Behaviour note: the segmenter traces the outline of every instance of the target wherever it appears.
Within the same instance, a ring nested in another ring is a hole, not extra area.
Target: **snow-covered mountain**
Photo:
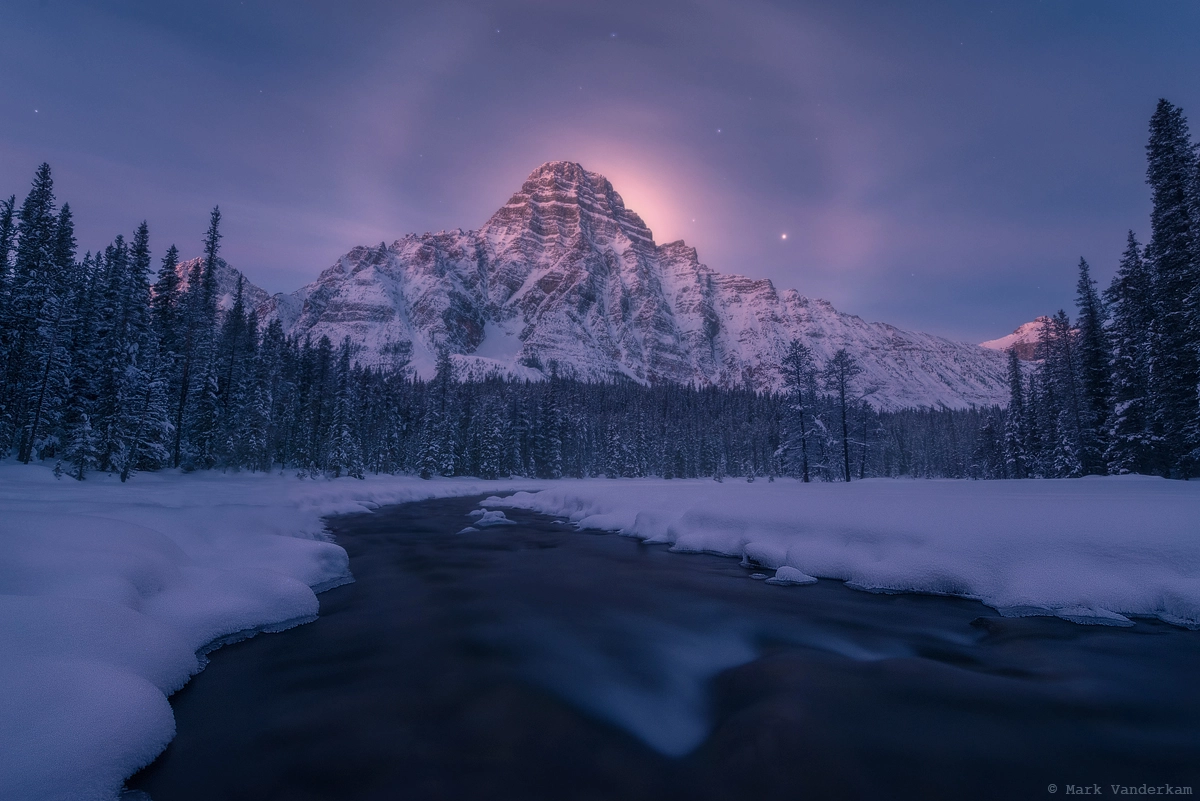
[[[1032,362],[1036,357],[1036,351],[1040,335],[1043,328],[1049,321],[1049,317],[1041,316],[1032,321],[1023,324],[1006,336],[980,343],[980,347],[998,351],[1006,351],[1011,348],[1015,350],[1019,359]]]
[[[549,162],[536,169],[517,193],[478,230],[404,236],[391,244],[354,248],[307,286],[290,294],[278,294],[257,306],[261,320],[280,319],[288,332],[339,341],[348,335],[357,346],[356,359],[366,364],[391,363],[398,354],[409,355],[418,374],[432,376],[438,349],[449,348],[461,377],[503,374],[540,378],[553,370],[593,381],[626,376],[638,381],[779,388],[778,365],[791,338],[808,343],[821,364],[840,348],[847,348],[865,368],[859,382],[874,404],[885,410],[913,406],[955,407],[1006,402],[1004,356],[984,348],[863,320],[791,290],[780,291],[768,280],[718,273],[701,263],[695,249],[680,241],[659,245],[639,216],[627,208],[608,180],[571,162]]]

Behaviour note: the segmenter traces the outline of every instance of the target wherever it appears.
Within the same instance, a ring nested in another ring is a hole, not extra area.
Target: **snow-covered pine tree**
[[[65,444],[61,461],[70,466],[70,474],[78,480],[83,481],[87,472],[97,468],[99,455],[95,433],[92,428],[87,414],[83,411],[68,427],[69,436]]]
[[[62,419],[63,402],[70,376],[69,330],[71,318],[72,282],[76,275],[74,224],[69,205],[64,204],[55,223],[54,273],[51,287],[44,300],[37,321],[37,346],[31,354],[37,373],[29,390],[28,404],[30,417],[28,437],[23,437],[22,451],[18,457],[27,464],[34,457],[52,456],[58,441],[57,435]]]
[[[562,474],[561,410],[559,406],[558,387],[559,379],[555,371],[549,380],[544,382],[538,394],[536,422],[531,434],[531,445],[536,475],[541,478],[560,478]],[[636,466],[632,452],[625,467],[625,475],[636,475]]]
[[[1162,99],[1150,121],[1150,138],[1147,147],[1147,181],[1152,190],[1151,238],[1144,255],[1151,271],[1154,306],[1149,354],[1149,393],[1152,429],[1158,446],[1156,456],[1157,468],[1163,475],[1185,476],[1191,471],[1190,455],[1199,445],[1197,389],[1200,384],[1200,353],[1197,348],[1195,312],[1191,304],[1200,289],[1200,278],[1193,256],[1197,251],[1197,221],[1192,217],[1189,194],[1198,164],[1182,110]]]
[[[40,375],[39,365],[45,362],[37,357],[49,352],[45,337],[48,332],[45,322],[50,310],[45,307],[54,304],[62,275],[56,263],[57,238],[56,234],[57,212],[49,164],[42,164],[37,171],[30,191],[21,206],[15,228],[16,243],[6,318],[9,342],[3,379],[0,383],[0,455],[7,455],[15,444],[22,458],[32,443],[30,429],[32,418],[32,405]]]
[[[1153,319],[1152,278],[1133,232],[1129,230],[1126,248],[1115,276],[1105,295],[1112,317],[1109,333],[1112,344],[1112,383],[1113,411],[1109,420],[1107,460],[1109,473],[1149,473],[1153,468],[1153,445],[1148,394],[1151,338],[1150,333]]]
[[[11,290],[12,286],[11,272],[12,268],[11,258],[16,235],[15,216],[15,194],[6,199],[0,201],[0,415],[2,415],[5,396],[8,355],[13,331],[10,319],[12,304]],[[0,429],[4,423],[0,421]]]
[[[354,428],[353,374],[351,367],[352,342],[347,336],[340,345],[334,380],[335,394],[332,424],[331,443],[325,469],[330,476],[337,477],[343,474],[360,479],[364,477],[361,452]]]
[[[478,475],[482,478],[493,479],[503,477],[506,473],[506,466],[504,462],[504,446],[508,435],[506,415],[498,393],[485,396],[482,401],[475,406],[475,414],[477,418],[476,427],[478,434]]]
[[[127,373],[131,344],[128,335],[125,293],[130,265],[129,248],[121,234],[104,251],[104,281],[97,327],[97,379],[95,385],[97,397],[89,420],[98,440],[99,470],[120,472],[124,468],[129,446],[126,425],[129,421],[126,415],[132,404]]]
[[[1091,279],[1089,265],[1082,257],[1078,266],[1077,301],[1078,314],[1075,338],[1079,370],[1080,418],[1080,460],[1084,474],[1106,474],[1107,466],[1105,457],[1112,398],[1111,385],[1111,353],[1107,329],[1107,311],[1096,289],[1095,281]]]
[[[1007,352],[1008,364],[1009,404],[1004,424],[1003,441],[1005,460],[1005,473],[1009,478],[1019,479],[1028,478],[1028,463],[1027,424],[1023,370],[1015,349],[1010,347]]]
[[[218,388],[218,370],[215,364],[210,361],[201,366],[201,371],[195,392],[194,411],[188,421],[191,428],[187,441],[188,447],[184,459],[184,467],[189,470],[210,469],[217,466],[219,454],[219,437],[222,429],[221,404]]]
[[[853,390],[852,383],[862,370],[856,359],[843,348],[838,350],[825,366],[823,373],[826,389],[833,394],[840,430],[839,441],[842,454],[843,477],[846,482],[851,481],[850,458],[849,416]]]
[[[125,308],[123,338],[125,342],[126,364],[124,377],[126,405],[122,412],[122,434],[128,456],[118,471],[123,482],[142,465],[154,469],[161,465],[160,437],[167,429],[158,416],[166,409],[160,370],[159,346],[155,336],[152,317],[150,276],[151,260],[148,226],[144,220],[136,229],[129,251],[129,270],[122,283]]]
[[[811,411],[806,399],[816,397],[816,371],[811,349],[796,339],[792,339],[782,361],[781,370],[784,386],[791,402],[787,423],[785,446],[789,454],[797,454],[800,477],[804,483],[810,482],[809,455],[809,435]]]
[[[994,409],[984,414],[972,453],[971,474],[973,478],[989,479],[1002,479],[1006,477],[1006,461],[1002,430],[1003,426],[999,419],[999,411]]]
[[[1065,311],[1060,309],[1042,328],[1039,350],[1041,360],[1042,385],[1045,391],[1042,401],[1046,415],[1043,442],[1049,450],[1044,456],[1046,468],[1053,477],[1072,477],[1082,475],[1084,468],[1082,461],[1082,408],[1080,386],[1080,374],[1077,347],[1077,336]]]
[[[178,272],[178,250],[173,243],[162,259],[152,291],[151,310],[153,321],[153,329],[160,346],[160,353],[172,359],[178,350],[178,337],[180,290],[180,282]]]
[[[136,399],[132,431],[129,437],[129,456],[120,473],[121,480],[126,482],[135,470],[156,470],[169,464],[173,429],[171,425],[165,374],[160,367],[160,357],[155,353],[150,353],[147,361],[139,365],[141,376],[140,397]]]
[[[175,391],[171,400],[174,417],[175,440],[173,444],[172,462],[177,467],[183,465],[188,435],[203,429],[190,417],[200,411],[201,405],[210,402],[205,397],[209,390],[207,379],[211,372],[217,322],[216,273],[219,263],[220,223],[221,217],[219,207],[214,207],[204,241],[204,254],[189,273],[187,290],[179,302],[179,334],[176,340],[178,353],[169,385]],[[211,415],[211,410],[206,408],[205,413]]]

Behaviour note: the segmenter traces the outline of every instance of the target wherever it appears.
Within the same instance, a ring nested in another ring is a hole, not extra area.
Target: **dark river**
[[[768,586],[732,558],[676,554],[617,535],[582,533],[549,518],[506,510],[516,524],[463,533],[477,498],[428,501],[333,519],[329,527],[348,552],[357,582],[321,595],[321,618],[310,625],[224,647],[188,686],[172,698],[179,734],[160,758],[128,783],[157,801],[303,799],[1041,799],[1070,794],[1071,785],[1183,786],[1200,793],[1200,634],[1145,620],[1130,628],[1083,626],[1048,618],[1005,619],[975,601],[915,595],[872,595],[827,580],[805,587]]]

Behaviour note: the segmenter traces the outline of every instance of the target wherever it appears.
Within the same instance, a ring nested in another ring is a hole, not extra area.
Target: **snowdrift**
[[[351,580],[346,552],[323,536],[323,516],[438,496],[496,492],[497,483],[450,480],[428,482],[406,477],[323,480],[253,474],[140,474],[126,485],[101,474],[82,482],[55,479],[49,468],[0,464],[0,656],[0,799],[7,801],[115,799],[125,778],[153,760],[173,738],[176,724],[167,698],[206,664],[205,653],[214,645],[261,631],[277,631],[314,619],[319,608],[315,592]],[[516,482],[510,486],[537,486],[537,482]]]
[[[612,530],[651,542],[668,543],[677,551],[710,552],[740,557],[771,568],[793,567],[799,574],[844,581],[854,588],[872,591],[947,594],[977,599],[1009,616],[1052,614],[1075,622],[1129,625],[1129,616],[1146,616],[1194,629],[1200,627],[1200,483],[1127,476],[1077,479],[982,482],[874,479],[846,484],[801,484],[791,481],[660,481],[564,482],[537,493],[522,492],[504,500],[490,498],[485,505],[519,507],[568,518],[582,528]]]

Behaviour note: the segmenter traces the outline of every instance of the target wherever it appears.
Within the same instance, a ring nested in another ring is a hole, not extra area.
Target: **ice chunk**
[[[508,519],[503,511],[496,510],[492,511],[486,511],[476,520],[475,525],[482,528],[504,525],[515,525],[514,521]]]
[[[817,579],[804,573],[798,569],[790,566],[783,566],[778,569],[773,577],[766,580],[766,584],[779,585],[804,585],[816,583]]]

